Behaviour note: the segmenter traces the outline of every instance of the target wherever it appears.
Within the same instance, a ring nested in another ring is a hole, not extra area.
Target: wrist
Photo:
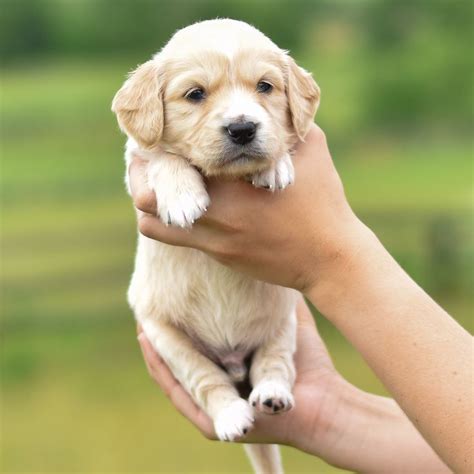
[[[324,260],[318,262],[314,267],[315,274],[303,292],[306,296],[323,315],[330,319],[336,307],[350,297],[350,290],[362,282],[367,281],[369,265],[377,266],[376,261],[389,255],[373,232],[354,216],[345,225],[340,228],[339,235],[331,242],[331,251],[326,254]]]
[[[283,443],[310,454],[315,455],[330,463],[334,445],[345,429],[345,422],[348,414],[346,401],[352,399],[352,394],[356,393],[358,389],[342,378],[335,370],[319,372],[317,380],[314,384],[314,389],[307,392],[307,406],[313,407],[309,413],[306,405],[298,415],[292,418],[287,434],[287,439],[283,440]],[[297,405],[297,412],[300,407]]]
[[[357,472],[425,472],[450,472],[414,427],[394,400],[364,392],[341,378],[340,387],[336,392],[331,409],[328,413],[331,417],[327,424],[316,425],[312,439],[314,449],[312,453],[317,455],[333,466]]]
[[[360,450],[371,450],[370,445],[365,447],[369,437],[375,439],[383,434],[379,428],[380,422],[376,423],[377,418],[388,418],[390,411],[393,411],[393,401],[372,395],[362,391],[345,380],[337,373],[323,381],[325,388],[323,395],[319,393],[312,404],[318,407],[313,419],[305,418],[304,422],[299,422],[296,430],[291,431],[299,433],[289,444],[298,449],[319,457],[329,464],[340,468],[359,471],[366,469],[371,457],[369,453],[364,456]]]

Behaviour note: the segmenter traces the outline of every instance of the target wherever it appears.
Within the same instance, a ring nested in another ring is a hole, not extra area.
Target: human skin
[[[473,472],[472,420],[472,338],[404,272],[374,235],[355,215],[346,200],[341,182],[333,164],[323,132],[314,125],[303,144],[299,144],[294,161],[296,174],[295,185],[278,194],[253,188],[245,182],[212,180],[207,184],[212,203],[207,213],[195,223],[191,231],[165,226],[156,216],[156,203],[146,184],[146,164],[136,159],[130,169],[131,186],[135,205],[140,210],[138,228],[145,236],[174,245],[188,246],[202,250],[223,263],[252,277],[299,290],[331,321],[362,355],[411,421],[444,462],[457,472]]]

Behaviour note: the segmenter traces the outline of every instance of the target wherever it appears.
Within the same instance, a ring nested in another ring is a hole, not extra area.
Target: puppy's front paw
[[[278,414],[292,409],[294,405],[294,400],[293,396],[286,386],[280,382],[274,381],[264,381],[257,384],[251,393],[249,399],[249,403],[259,412],[270,414]]]
[[[159,190],[157,192],[158,215],[165,224],[183,227],[191,227],[193,223],[205,213],[209,204],[209,196],[205,190],[198,193],[183,189],[176,188],[165,193]]]
[[[242,399],[237,399],[232,402],[226,407],[219,411],[214,421],[214,427],[218,438],[222,441],[233,441],[244,436],[252,429],[254,421],[253,411],[247,402]]]
[[[191,166],[188,161],[180,157],[162,152],[154,156],[150,162],[148,170],[148,183],[150,188],[154,190],[157,202],[157,214],[165,224],[183,227],[191,227],[195,220],[202,216],[206,211],[210,201],[201,175],[198,170]]]
[[[276,162],[272,167],[267,169],[252,176],[251,181],[254,186],[268,189],[272,191],[276,189],[283,189],[294,182],[294,168],[289,154],[287,154]]]

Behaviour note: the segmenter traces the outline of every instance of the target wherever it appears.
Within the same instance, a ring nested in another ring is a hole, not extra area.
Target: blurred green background
[[[473,195],[472,132],[472,3],[465,1],[375,1],[53,0],[0,0],[1,102],[1,228],[2,232],[1,419],[1,468],[3,472],[114,472],[233,473],[250,471],[240,447],[206,441],[176,413],[148,377],[139,352],[132,315],[124,299],[132,268],[136,235],[133,210],[123,186],[123,142],[110,107],[111,99],[129,70],[150,57],[175,30],[199,19],[230,17],[251,22],[292,53],[299,63],[313,72],[322,90],[322,104],[316,120],[326,132],[351,204],[409,273],[468,329],[472,330]],[[323,318],[318,323],[339,370],[357,386],[380,394],[385,391],[361,359]],[[339,471],[316,459],[285,447],[284,456],[287,473]]]

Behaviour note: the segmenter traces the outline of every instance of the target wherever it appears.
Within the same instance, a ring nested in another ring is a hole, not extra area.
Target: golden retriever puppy
[[[255,186],[278,192],[294,181],[291,151],[298,139],[304,139],[315,114],[319,100],[319,90],[310,74],[297,66],[291,57],[255,28],[240,21],[223,19],[200,22],[178,31],[158,54],[135,70],[115,96],[112,107],[117,116],[120,127],[128,136],[126,155],[127,164],[136,155],[149,161],[148,182],[156,194],[159,216],[166,224],[188,227],[206,211],[209,201],[203,176],[231,176],[248,180]],[[231,441],[244,438],[253,425],[255,416],[280,413],[292,408],[294,401],[291,393],[295,377],[293,358],[295,347],[295,309],[296,295],[293,290],[254,280],[227,268],[197,250],[170,246],[139,235],[134,272],[128,294],[130,304],[147,337],[197,403],[212,418],[218,439]],[[248,446],[247,450],[256,472],[275,473],[282,472],[277,446]],[[247,378],[246,360],[252,357],[248,376],[252,389],[248,400],[241,397],[234,384]]]

